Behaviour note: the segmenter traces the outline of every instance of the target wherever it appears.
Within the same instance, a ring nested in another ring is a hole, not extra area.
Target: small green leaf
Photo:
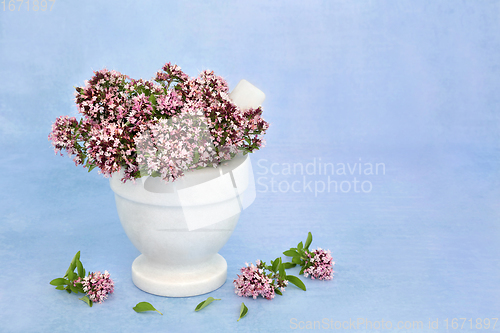
[[[277,288],[275,289],[275,293],[282,296],[282,292]]]
[[[84,269],[82,264],[80,260],[78,259],[76,263],[77,264],[78,274],[79,277],[84,278],[85,276],[85,269]]]
[[[272,271],[276,273],[278,271],[279,263],[278,259],[273,260],[275,261],[271,261],[272,263]]]
[[[303,244],[304,243],[300,242],[297,247],[298,251],[299,250],[303,249]]]
[[[155,311],[163,315],[163,314],[154,308],[150,303],[146,302],[140,302],[132,309],[135,311],[139,313],[149,311]]]
[[[247,314],[248,310],[248,309],[243,302],[242,302],[240,310],[240,315],[238,320],[236,321],[238,321],[243,318]]]
[[[281,279],[286,279],[286,275],[285,268],[281,261],[281,258],[279,258],[279,274]]]
[[[75,280],[77,276],[76,273],[73,272],[73,271],[69,271],[67,276],[69,281],[71,281]]]
[[[152,94],[149,98],[149,102],[150,101],[152,105],[156,105],[157,104],[156,99],[157,98],[153,95]]]
[[[93,306],[93,302],[86,296],[82,296],[84,297],[78,298],[83,301],[89,305],[89,307],[92,307]]]
[[[283,254],[287,256],[292,257],[299,255],[295,249],[289,249],[291,250],[284,251]]]
[[[307,249],[308,249],[312,242],[312,234],[310,231],[308,234],[304,248]]]
[[[73,265],[74,264],[75,266],[73,267],[77,267],[76,266],[76,261],[80,259],[80,251],[78,251],[75,255],[73,259],[72,260],[71,264]]]
[[[78,251],[73,258],[69,267],[66,273],[65,277],[67,277],[71,271],[72,273],[76,267],[76,261],[79,260],[80,256],[80,251]]]
[[[209,297],[204,301],[203,301],[196,306],[195,311],[198,311],[202,309],[207,306],[215,300],[221,300],[219,299],[214,299],[213,297]]]
[[[295,267],[296,265],[295,263],[287,262],[285,263],[284,264],[284,268],[287,269]]]
[[[70,284],[69,287],[70,288],[72,292],[77,293],[78,293],[81,291],[76,287],[72,285],[74,284]]]
[[[53,279],[50,283],[51,285],[58,286],[66,285],[68,284],[68,280],[67,280],[63,278],[55,278],[57,279]]]
[[[86,293],[85,292],[83,289],[83,285],[81,283],[77,283],[76,286],[73,287],[76,288],[78,292],[82,293]]]
[[[59,286],[58,286],[54,289],[61,290],[65,290],[65,287],[61,285]]]
[[[304,284],[298,277],[291,275],[287,275],[287,277],[286,277],[288,281],[296,286],[301,289],[305,291],[306,289],[305,285]]]
[[[301,259],[298,257],[293,257],[292,260],[292,262],[296,264],[301,265]]]

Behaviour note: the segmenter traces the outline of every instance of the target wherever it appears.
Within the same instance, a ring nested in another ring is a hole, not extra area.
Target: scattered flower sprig
[[[290,267],[288,263],[283,263],[281,257],[278,257],[268,265],[264,262],[260,260],[256,260],[256,265],[247,263],[246,267],[241,268],[241,274],[232,282],[235,286],[235,292],[238,296],[253,297],[255,300],[259,295],[269,300],[274,298],[276,293],[281,296],[289,282],[295,285],[301,289],[306,290],[305,286],[299,278],[292,275],[287,275],[285,269]]]
[[[283,254],[292,258],[291,266],[300,265],[301,269],[299,274],[303,274],[306,278],[310,275],[311,279],[330,280],[333,278],[333,268],[334,262],[330,250],[324,250],[320,248],[309,250],[309,247],[313,240],[311,232],[309,232],[304,245],[301,241],[296,247],[283,252]]]
[[[69,293],[73,292],[77,294],[80,293],[86,294],[87,295],[80,298],[78,298],[92,307],[94,302],[101,303],[108,297],[108,294],[114,292],[114,283],[111,279],[107,271],[103,274],[100,272],[90,273],[86,277],[86,272],[80,260],[80,252],[79,250],[73,258],[65,275],[61,278],[57,278],[51,281],[50,284],[56,286],[56,290],[65,290]]]

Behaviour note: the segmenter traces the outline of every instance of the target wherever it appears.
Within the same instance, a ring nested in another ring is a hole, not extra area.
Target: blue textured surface
[[[461,332],[471,332],[468,320],[500,317],[500,93],[500,1],[267,1],[230,3],[154,1],[56,1],[51,11],[0,11],[0,187],[0,332],[80,332],[95,330],[104,332],[211,331],[287,331],[311,321],[321,321],[322,327],[351,320],[390,321],[395,332],[399,322],[422,321],[425,328],[413,332],[446,332],[445,319],[460,318],[468,319]],[[167,60],[180,65],[190,76],[208,68],[225,77],[232,87],[243,77],[267,93],[264,116],[272,125],[267,136],[268,146],[252,156],[259,191],[255,203],[243,213],[233,236],[220,253],[228,260],[228,280],[224,286],[208,295],[221,299],[197,314],[193,310],[207,295],[175,299],[147,295],[132,284],[129,266],[138,254],[121,228],[107,180],[74,166],[70,159],[55,156],[47,139],[52,121],[61,114],[77,115],[73,100],[73,86],[81,85],[96,70],[105,67],[136,77],[150,78]],[[309,230],[314,234],[313,247],[331,248],[336,265],[333,282],[305,280],[307,292],[291,287],[272,301],[245,299],[235,296],[231,282],[245,262],[271,259],[304,238]],[[109,270],[116,284],[115,292],[105,303],[89,308],[74,295],[54,290],[47,282],[65,273],[71,257],[80,249],[87,270]],[[339,173],[344,163],[347,174],[326,175],[322,172],[286,175],[286,165],[286,164],[333,163]],[[357,163],[385,164],[378,174],[366,175],[349,167]],[[165,316],[152,313],[136,314],[131,308],[140,301],[152,302]],[[320,189],[330,181],[336,181],[342,188],[314,194],[314,186]],[[236,323],[242,300],[249,306],[248,316]],[[354,178],[364,184],[367,194],[353,187]],[[429,321],[440,321],[437,329],[428,329]],[[354,331],[377,331],[363,325]]]

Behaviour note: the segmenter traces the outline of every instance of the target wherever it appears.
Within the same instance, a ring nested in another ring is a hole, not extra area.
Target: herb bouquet
[[[82,165],[90,171],[97,167],[100,173],[107,177],[123,169],[123,181],[139,178],[145,175],[162,178],[167,181],[173,181],[182,176],[185,171],[209,166],[216,167],[222,162],[232,159],[239,151],[245,154],[258,149],[265,143],[262,137],[270,125],[261,118],[262,111],[261,107],[242,110],[229,99],[227,81],[211,72],[205,70],[196,78],[189,78],[178,66],[166,63],[153,80],[132,79],[116,71],[100,70],[82,87],[76,87],[75,100],[82,117],[79,121],[75,117],[63,116],[56,119],[49,137],[57,153],[65,150],[73,159],[76,165]]]

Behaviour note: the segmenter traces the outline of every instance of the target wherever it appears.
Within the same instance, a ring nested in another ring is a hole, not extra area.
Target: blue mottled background
[[[7,0],[5,10],[0,3],[0,265],[0,332],[104,332],[287,331],[306,327],[310,321],[319,331],[349,321],[391,322],[392,330],[421,321],[425,327],[411,332],[447,332],[453,318],[468,319],[460,332],[476,331],[477,318],[500,318],[500,33],[500,1],[340,1],[68,1],[56,0],[51,11],[33,11],[33,3],[11,12]],[[107,67],[137,78],[150,78],[167,60],[178,64],[192,77],[207,68],[226,78],[232,88],[244,77],[266,93],[264,117],[272,124],[267,136],[267,147],[252,156],[258,191],[257,199],[242,215],[235,232],[221,252],[228,262],[227,284],[209,295],[224,299],[196,314],[193,307],[208,296],[175,299],[154,296],[138,290],[131,281],[130,264],[138,254],[121,227],[107,179],[74,166],[71,159],[55,156],[47,137],[52,123],[58,115],[78,115],[73,100],[73,88],[92,76],[92,71]],[[244,319],[236,323],[242,299],[233,294],[232,281],[245,261],[270,260],[305,238],[308,231],[314,233],[313,247],[331,248],[336,263],[334,280],[327,282],[305,279],[307,292],[291,287],[273,301],[244,299],[250,311]],[[115,293],[103,304],[89,308],[75,296],[54,290],[47,282],[64,273],[74,253],[80,250],[87,270],[109,270],[116,283]],[[288,164],[330,163],[346,170],[329,176],[315,172],[287,175],[283,168]],[[370,175],[348,172],[353,165],[383,163],[385,171]],[[140,301],[152,302],[165,316],[152,313],[136,314],[131,308]],[[332,180],[344,186],[336,191],[325,187]],[[355,331],[378,331],[361,324]],[[365,182],[365,192],[350,185]],[[429,329],[429,319],[439,326]]]

